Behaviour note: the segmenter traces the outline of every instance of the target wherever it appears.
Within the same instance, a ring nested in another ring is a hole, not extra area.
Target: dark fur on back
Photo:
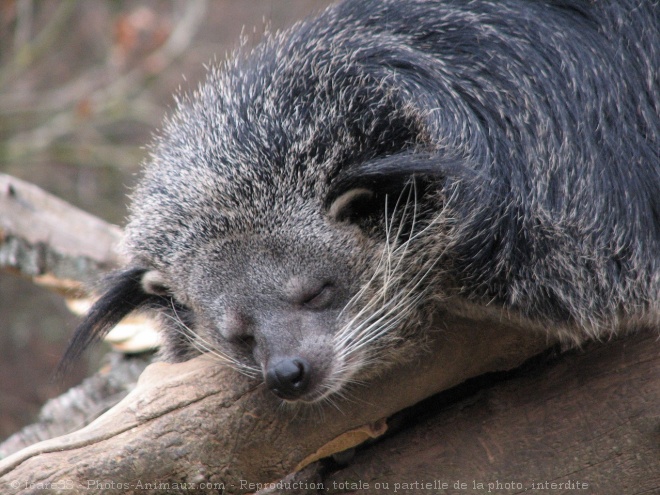
[[[354,321],[395,322],[368,342],[382,355],[419,333],[427,315],[443,305],[484,308],[572,342],[605,337],[634,325],[658,325],[660,290],[660,99],[658,81],[660,66],[659,4],[650,0],[588,1],[380,1],[343,2],[281,34],[270,35],[252,51],[241,50],[222,69],[214,68],[195,94],[182,100],[155,144],[142,181],[134,196],[126,246],[136,268],[160,272],[172,298],[192,313],[193,332],[213,347],[221,347],[222,321],[238,322],[228,308],[253,317],[267,295],[292,277],[330,280],[340,294],[346,311],[328,314],[331,335],[356,333]],[[276,353],[268,348],[277,337],[244,330],[263,350],[262,368]],[[383,250],[400,254],[399,272],[388,271],[376,263]],[[82,326],[75,347],[86,345],[102,323]],[[182,359],[180,329],[164,332],[174,340],[170,350]],[[396,301],[408,322],[394,320],[387,301]],[[385,295],[388,286],[399,287],[398,300]],[[108,295],[104,308],[123,303],[113,295]],[[399,223],[398,237],[392,238],[387,227]],[[414,215],[396,201],[414,202]],[[334,338],[334,350],[352,340]],[[359,308],[381,307],[365,316]],[[119,316],[132,306],[109,310]]]

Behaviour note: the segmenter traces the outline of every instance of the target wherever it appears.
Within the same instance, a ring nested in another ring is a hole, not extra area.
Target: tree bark
[[[660,346],[657,329],[606,343],[592,343],[583,351],[575,351],[562,355],[553,363],[539,363],[533,368],[523,368],[511,378],[487,388],[470,398],[447,406],[429,401],[424,406],[436,412],[416,426],[358,453],[352,464],[323,480],[332,493],[351,493],[351,482],[361,482],[360,494],[402,492],[428,494],[495,493],[499,494],[550,493],[613,495],[660,494]]]
[[[28,447],[0,463],[0,483],[8,494],[27,493],[36,487],[55,493],[87,493],[88,487],[106,493],[161,493],[160,488],[167,487],[170,493],[178,493],[177,483],[211,483],[229,493],[253,492],[261,484],[275,481],[322,456],[347,449],[385,431],[385,418],[433,394],[488,371],[512,369],[547,346],[545,339],[532,333],[498,326],[482,326],[459,318],[444,321],[448,329],[437,333],[426,354],[392,371],[369,384],[350,391],[347,398],[317,407],[284,407],[258,382],[251,381],[205,356],[180,364],[153,363],[142,375],[135,390],[118,405],[87,427],[77,432]],[[155,483],[152,490],[145,489],[146,483]]]
[[[116,248],[121,238],[121,229],[81,210],[31,184],[4,174],[0,174],[0,268],[8,270],[30,278],[36,283],[65,294],[69,297],[78,297],[86,293],[84,284],[96,281],[101,274],[121,264],[121,258]]]

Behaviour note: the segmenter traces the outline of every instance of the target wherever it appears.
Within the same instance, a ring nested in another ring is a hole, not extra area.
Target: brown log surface
[[[0,443],[0,460],[33,444],[76,431],[88,424],[116,405],[121,400],[134,388],[140,375],[152,360],[152,352],[128,356],[118,352],[110,352],[104,356],[103,363],[98,371],[64,393],[46,402],[35,422],[16,432]]]
[[[29,493],[36,487],[43,493],[91,493],[122,493],[192,493],[174,488],[176,483],[217,483],[227,493],[254,492],[257,484],[276,481],[311,459],[315,453],[341,435],[350,440],[333,445],[336,451],[351,447],[350,438],[360,442],[365,435],[344,435],[354,430],[382,430],[382,419],[433,394],[487,371],[511,369],[547,346],[545,340],[531,333],[494,326],[477,325],[466,320],[445,321],[446,329],[438,333],[428,353],[366,386],[352,390],[347,400],[320,408],[284,408],[264,387],[205,357],[176,365],[157,363],[147,368],[134,391],[113,409],[80,431],[29,447],[0,462],[0,486],[6,494]],[[152,485],[154,490],[145,489],[145,484],[162,482],[170,485]]]
[[[446,494],[494,493],[500,494],[543,493],[606,495],[648,495],[660,493],[660,343],[656,329],[603,344],[593,343],[584,351],[574,351],[561,356],[556,362],[537,370],[510,379],[484,390],[473,399],[444,408],[417,426],[385,440],[358,454],[351,465],[324,480],[331,493],[395,493]]]

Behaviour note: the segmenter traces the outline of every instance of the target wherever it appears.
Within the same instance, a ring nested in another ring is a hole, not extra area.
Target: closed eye
[[[320,309],[324,309],[331,305],[334,299],[335,292],[334,287],[331,283],[327,282],[318,289],[309,294],[306,295],[301,298],[301,303],[304,308],[317,310]]]

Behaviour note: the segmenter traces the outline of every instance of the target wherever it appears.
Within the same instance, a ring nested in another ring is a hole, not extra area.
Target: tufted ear
[[[329,194],[326,198],[326,207],[330,217],[339,221],[357,221],[375,214],[382,215],[385,195],[392,198],[391,207],[410,185],[413,181],[422,195],[427,190],[441,188],[446,179],[472,177],[476,175],[458,159],[424,152],[404,152],[349,167],[341,172],[332,182]]]
[[[374,206],[376,195],[372,190],[361,187],[357,187],[353,189],[349,189],[341,194],[330,203],[328,207],[328,214],[330,218],[336,221],[349,221],[353,222],[370,214]]]
[[[107,288],[100,298],[95,302],[82,322],[77,328],[58,366],[56,375],[60,375],[65,372],[68,367],[87,347],[100,340],[118,323],[131,312],[162,300],[162,284],[159,285],[157,276],[143,268],[129,268],[112,274],[107,278],[104,284]],[[158,287],[161,292],[149,289],[153,286]]]

